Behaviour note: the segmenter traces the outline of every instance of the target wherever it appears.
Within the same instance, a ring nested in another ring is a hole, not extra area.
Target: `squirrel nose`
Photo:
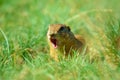
[[[54,34],[50,34],[51,37],[54,37],[56,35]]]

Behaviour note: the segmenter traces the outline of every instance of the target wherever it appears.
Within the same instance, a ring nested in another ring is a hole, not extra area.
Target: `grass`
[[[65,1],[59,0],[55,1],[55,0],[19,0],[21,1],[13,0],[1,0],[0,3],[0,80],[119,80],[120,70],[120,50],[116,48],[116,38],[120,36],[120,27],[119,4],[119,0],[100,0],[102,1],[94,0],[66,0]],[[89,54],[85,57],[81,56],[76,58],[76,57],[66,60],[61,58],[60,62],[54,62],[49,55],[49,48],[46,37],[47,29],[49,24],[54,24],[57,23],[61,23],[69,25],[74,33],[79,34],[85,37],[87,44],[89,48]],[[90,63],[88,56],[91,58],[89,59],[96,58],[96,62]]]

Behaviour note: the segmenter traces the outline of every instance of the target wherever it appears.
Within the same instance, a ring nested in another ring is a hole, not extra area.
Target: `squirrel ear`
[[[68,25],[67,27],[68,31],[71,31],[70,27]]]

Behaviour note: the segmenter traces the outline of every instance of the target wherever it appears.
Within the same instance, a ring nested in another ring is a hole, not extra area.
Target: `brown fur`
[[[59,54],[66,57],[66,56],[74,54],[73,53],[73,51],[79,51],[77,52],[81,53],[83,48],[85,44],[85,40],[80,36],[78,35],[74,35],[71,31],[69,27],[70,26],[67,26],[63,24],[52,24],[54,25],[50,25],[48,31],[47,35],[48,41],[50,48],[50,56],[54,58],[54,59],[58,61],[58,58]],[[51,38],[53,38],[57,40],[56,45],[57,43],[57,48],[54,47],[51,41]]]

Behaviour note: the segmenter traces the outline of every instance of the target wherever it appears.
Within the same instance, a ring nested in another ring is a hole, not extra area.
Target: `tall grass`
[[[2,0],[0,3],[0,80],[119,80],[120,70],[120,50],[116,48],[117,45],[116,40],[120,35],[119,2],[119,0],[104,1],[104,0],[99,1],[95,0],[88,0],[90,1],[82,0],[67,0],[63,1],[57,0],[58,1],[52,0],[39,0],[41,1],[35,0],[19,0],[21,1],[13,0]],[[46,37],[47,29],[49,24],[54,24],[56,23],[61,23],[69,25],[73,33],[82,35],[86,39],[87,45],[89,49],[86,56],[79,55],[81,56],[76,57],[76,55],[72,58],[62,59],[58,62],[54,61],[49,54],[49,48]],[[90,60],[95,60],[94,62],[90,63]]]

